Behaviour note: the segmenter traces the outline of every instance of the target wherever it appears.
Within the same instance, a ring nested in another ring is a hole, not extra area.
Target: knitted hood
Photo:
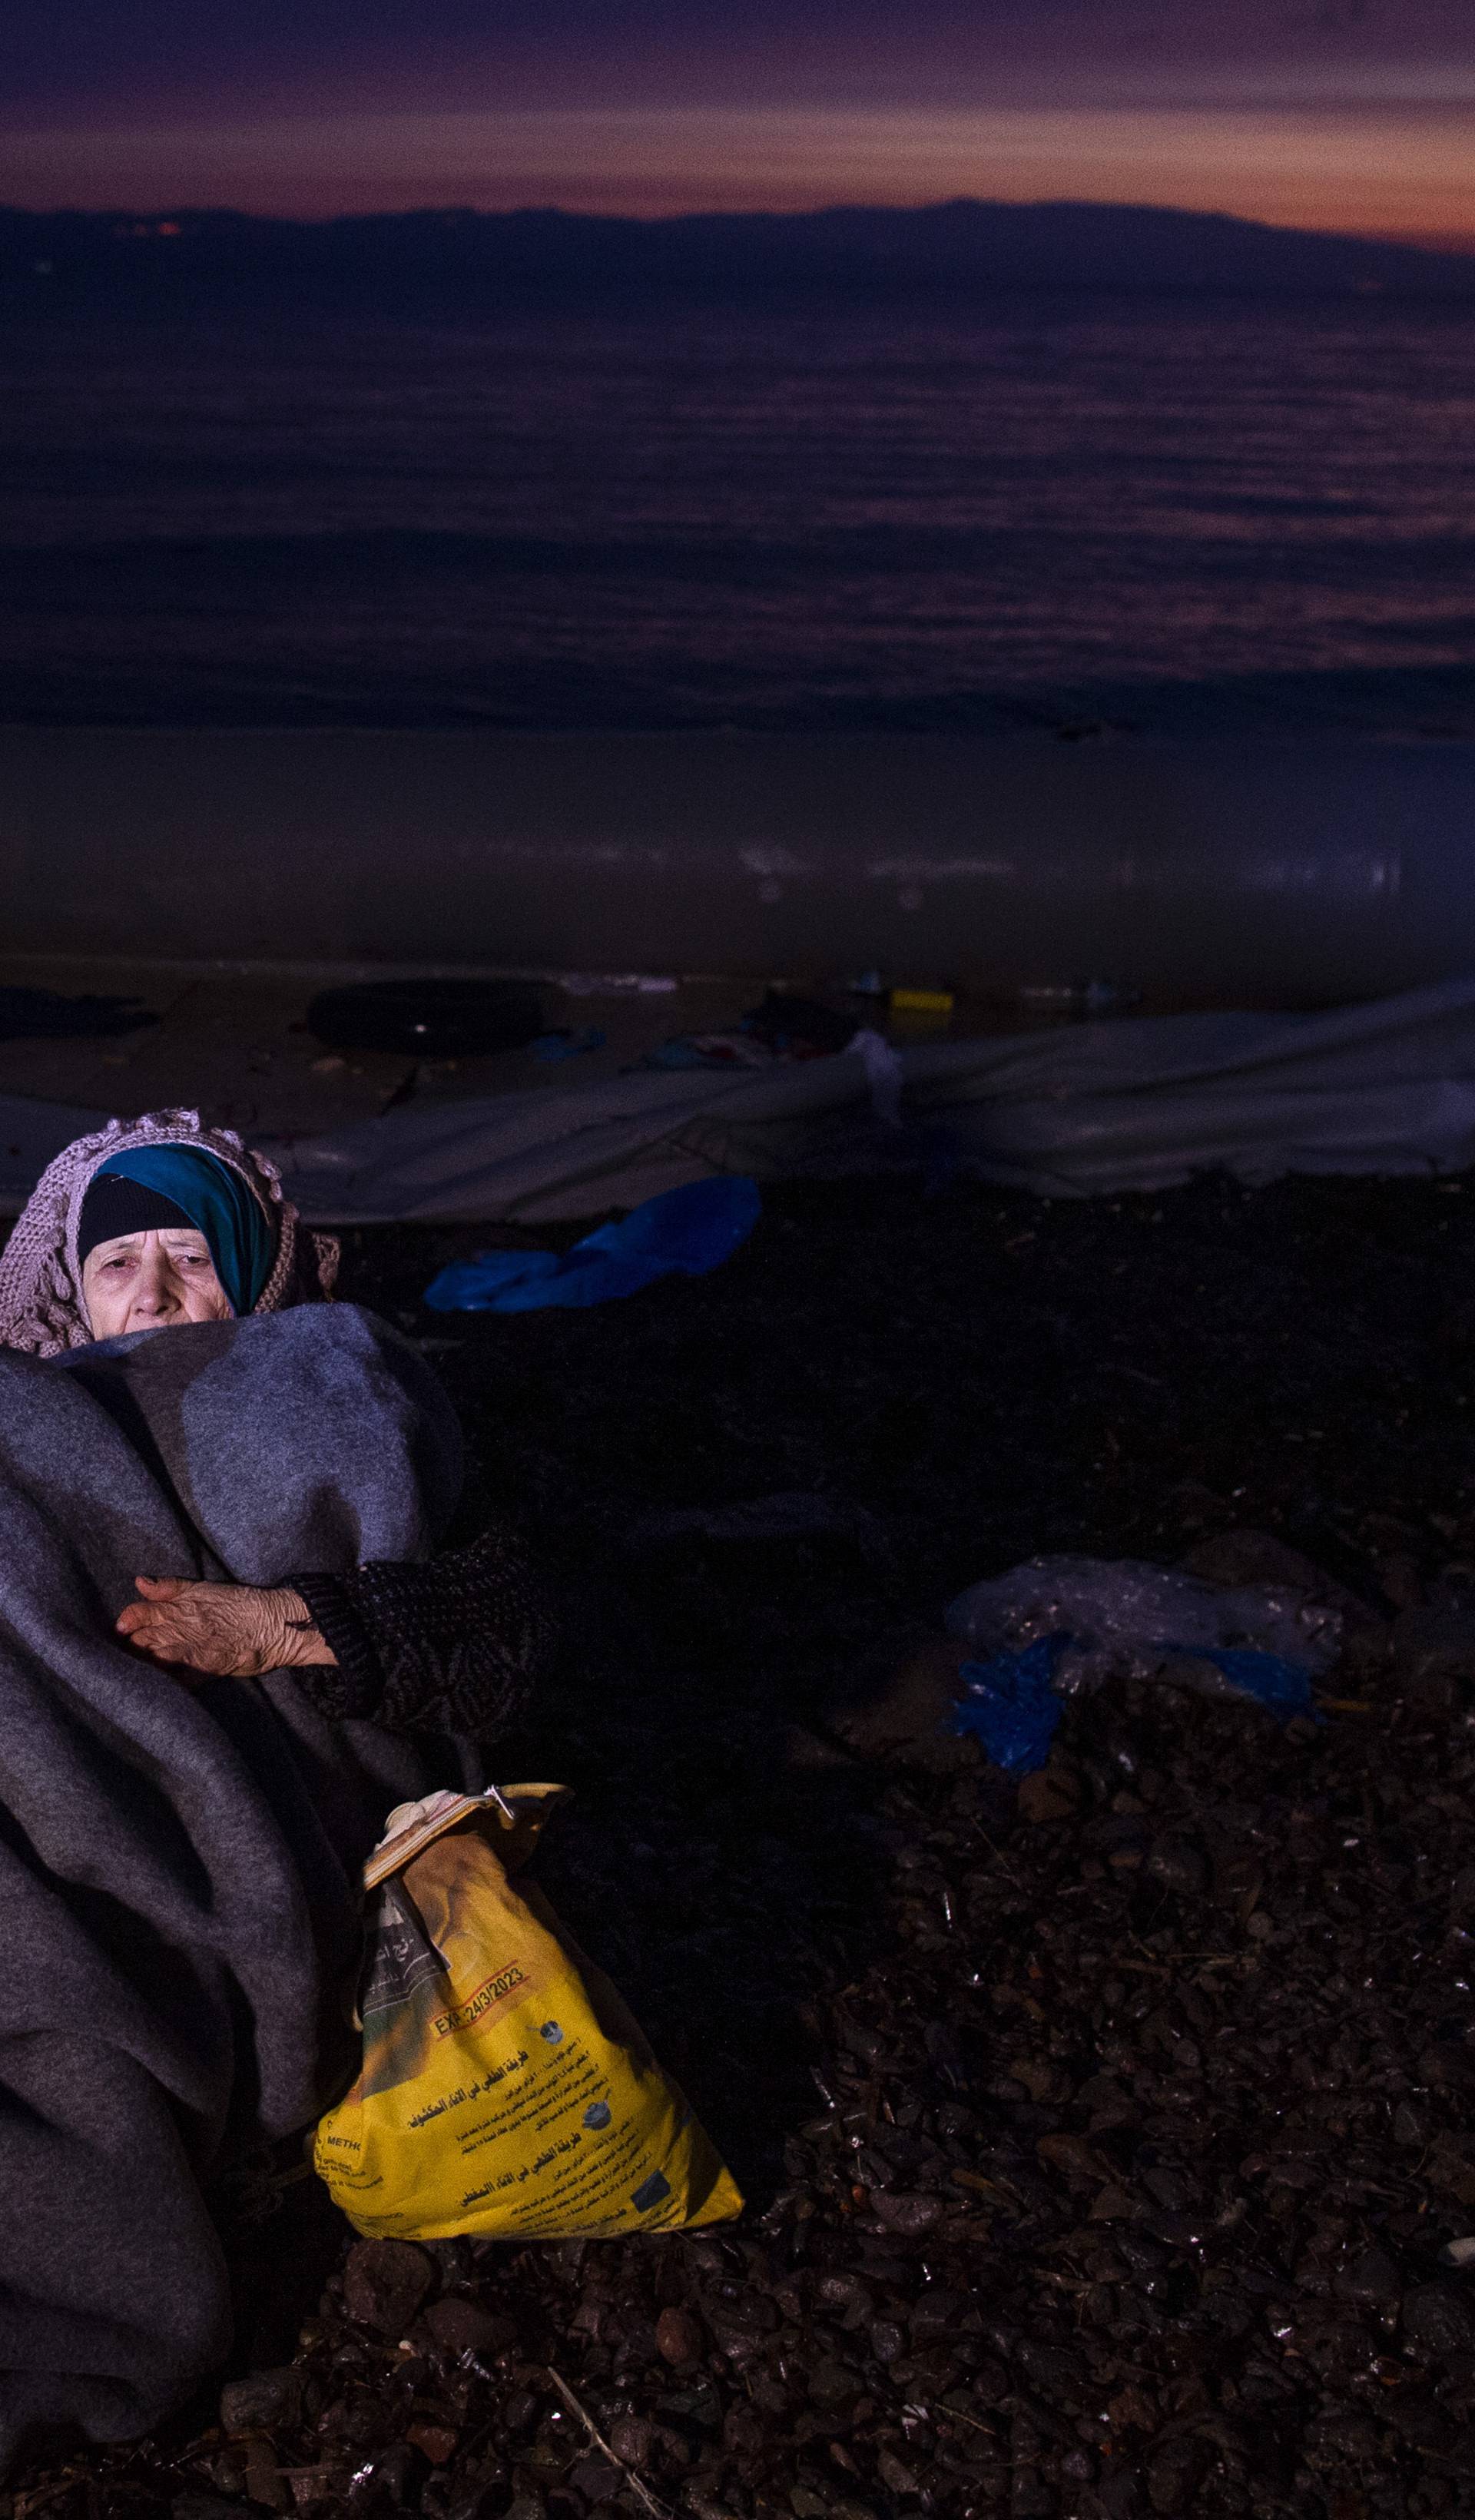
[[[107,1159],[135,1148],[174,1144],[207,1150],[239,1175],[260,1204],[276,1236],[276,1260],[253,1311],[259,1314],[329,1297],[337,1272],[339,1245],[335,1238],[308,1232],[283,1193],[277,1169],[231,1131],[205,1127],[196,1111],[166,1108],[127,1123],[113,1118],[101,1130],[74,1141],[47,1166],[0,1255],[0,1345],[47,1358],[93,1341],[82,1298],[77,1239],[83,1198],[94,1174]]]

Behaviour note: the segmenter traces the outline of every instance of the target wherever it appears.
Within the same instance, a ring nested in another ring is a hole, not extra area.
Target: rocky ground
[[[157,2440],[21,2479],[14,2518],[219,2520],[253,2509],[462,2520],[580,2520],[591,2511],[743,2520],[1278,2514],[1344,2520],[1475,2508],[1475,1721],[1474,1184],[1200,1186],[1159,1197],[1055,1204],[957,1187],[929,1202],[905,1183],[776,1193],[752,1244],[721,1274],[592,1313],[459,1320],[424,1312],[418,1289],[477,1237],[425,1230],[354,1237],[344,1287],[431,1342],[493,1492],[534,1527],[569,1604],[565,1659],[503,1771],[567,1778],[579,1797],[542,1866],[545,1885],[624,1989],[727,2152],[750,2199],[741,2223],[692,2237],[529,2248],[360,2246],[308,2186],[224,2195],[244,2308],[236,2370]],[[1190,1559],[1207,1574],[1295,1573],[1343,1598],[1350,1643],[1313,1726],[1134,1682],[1069,1707],[1050,1769],[1019,1791],[972,1756],[856,1755],[851,1718],[909,1661],[921,1702],[937,1666],[922,1643],[952,1593],[1037,1551]],[[692,1513],[804,1498],[702,1532]]]

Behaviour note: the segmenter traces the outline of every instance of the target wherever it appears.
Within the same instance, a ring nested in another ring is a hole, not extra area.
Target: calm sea
[[[849,726],[1167,722],[1175,711],[1293,723],[1348,720],[1475,729],[1475,327],[1467,312],[1374,302],[1264,307],[1015,298],[956,322],[874,316],[523,321],[425,330],[344,327],[24,330],[0,336],[0,717],[148,723]]]

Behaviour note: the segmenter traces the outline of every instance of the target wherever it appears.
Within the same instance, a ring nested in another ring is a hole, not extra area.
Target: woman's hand
[[[156,1661],[201,1674],[246,1679],[292,1665],[333,1664],[336,1659],[314,1625],[300,1597],[293,1591],[139,1576],[135,1583],[144,1599],[126,1606],[115,1623],[118,1635]]]

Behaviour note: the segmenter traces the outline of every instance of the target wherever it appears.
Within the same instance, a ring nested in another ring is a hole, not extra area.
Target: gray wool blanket
[[[416,1353],[366,1313],[318,1307],[132,1336],[46,1362],[0,1350],[0,2466],[37,2426],[74,2425],[105,2442],[136,2435],[180,2400],[228,2349],[227,2278],[201,2183],[238,2148],[305,2127],[348,2078],[354,2050],[346,2010],[358,1957],[361,1865],[391,1804],[439,1783],[477,1784],[472,1753],[440,1757],[363,1724],[326,1724],[291,1675],[189,1687],[151,1666],[111,1633],[141,1573],[274,1584],[293,1572],[342,1572],[360,1560],[428,1555],[459,1492],[462,1453],[448,1402]]]

